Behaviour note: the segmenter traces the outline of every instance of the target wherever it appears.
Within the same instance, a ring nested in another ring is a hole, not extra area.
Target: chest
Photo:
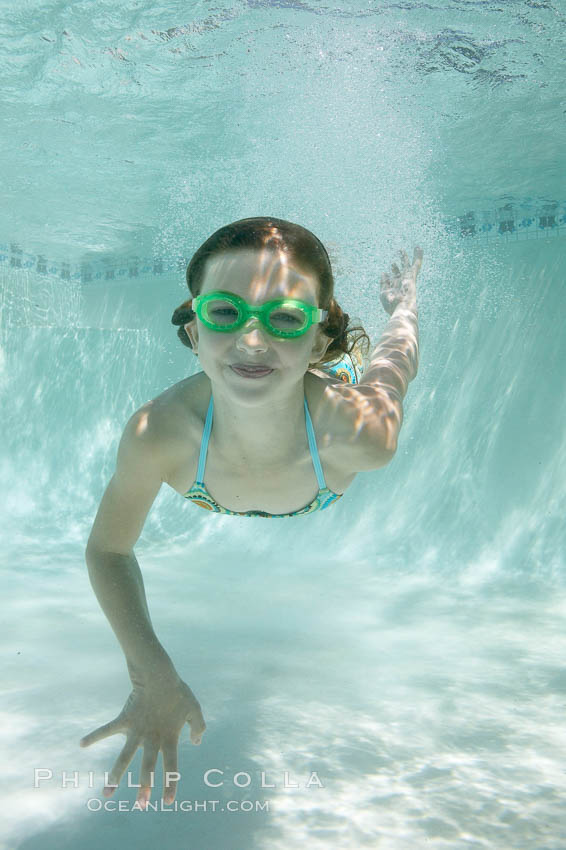
[[[234,454],[222,455],[215,442],[213,423],[206,454],[204,484],[211,497],[221,506],[229,510],[241,512],[257,510],[277,514],[294,512],[301,509],[314,500],[320,490],[308,441],[306,426],[299,432],[287,457],[268,461],[259,466],[252,458],[240,458]],[[183,496],[196,481],[201,444],[210,391],[203,381],[201,386],[196,380],[192,385],[192,403],[188,406],[181,392],[175,393],[170,415],[175,426],[168,429],[169,451],[170,462],[165,482]],[[357,475],[339,465],[334,433],[319,425],[315,437],[326,486],[335,493],[342,494]],[[316,412],[317,395],[313,392],[308,400],[311,415]]]
[[[217,452],[212,435],[208,447],[204,478],[204,483],[208,492],[217,503],[228,510],[241,512],[258,510],[276,514],[292,512],[301,509],[314,500],[320,490],[308,445],[298,441],[296,454],[286,462],[267,464],[263,470],[253,470],[247,465],[240,465],[237,461],[229,463]],[[177,457],[177,465],[171,472],[167,483],[180,494],[185,495],[197,478],[198,452],[187,451]],[[343,493],[356,475],[345,475],[333,465],[323,453],[319,453],[327,488],[336,493]]]

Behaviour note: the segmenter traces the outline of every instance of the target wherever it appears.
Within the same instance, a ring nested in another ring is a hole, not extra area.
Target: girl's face
[[[184,326],[203,369],[209,378],[239,396],[275,393],[286,385],[290,386],[302,379],[310,364],[318,361],[332,340],[320,330],[319,324],[313,324],[303,335],[286,340],[272,335],[257,317],[250,317],[242,327],[229,333],[215,331],[207,327],[196,317]],[[290,297],[318,306],[318,284],[315,274],[304,271],[279,250],[270,249],[260,250],[242,249],[221,254],[207,260],[201,295],[216,290],[224,290],[239,296],[254,307],[275,299]],[[262,366],[272,370],[262,377],[247,377],[233,369],[239,365]]]

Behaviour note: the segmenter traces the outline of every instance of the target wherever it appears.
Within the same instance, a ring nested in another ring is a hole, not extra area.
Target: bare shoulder
[[[176,430],[184,430],[191,419],[197,417],[200,409],[199,400],[206,392],[206,383],[210,387],[210,383],[204,372],[199,372],[172,385],[142,407],[140,411],[146,409],[151,413],[156,433],[166,437],[173,435]]]
[[[160,457],[163,467],[163,481],[168,480],[172,463],[179,463],[179,456],[185,456],[196,450],[200,440],[202,429],[202,408],[206,403],[207,379],[204,373],[200,372],[173,385],[140,407],[131,418],[130,427],[145,432],[148,441],[156,455]]]
[[[354,474],[361,471],[379,468],[387,464],[395,454],[398,428],[392,407],[388,404],[384,396],[369,385],[355,385],[346,383],[320,370],[309,370],[309,382],[305,384],[308,402],[319,448],[326,453],[329,461],[344,474]]]

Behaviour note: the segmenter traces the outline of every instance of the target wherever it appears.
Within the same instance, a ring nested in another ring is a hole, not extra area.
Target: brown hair
[[[333,340],[317,365],[337,360],[342,354],[350,353],[356,344],[363,340],[362,351],[366,356],[371,343],[363,327],[359,325],[351,328],[349,315],[344,313],[334,297],[334,280],[329,255],[320,240],[310,231],[299,225],[273,217],[254,217],[242,219],[222,227],[210,236],[198,249],[189,262],[186,272],[187,285],[194,298],[199,294],[202,287],[206,262],[209,258],[224,251],[243,249],[259,250],[270,247],[284,251],[301,266],[315,274],[319,282],[319,307],[328,310],[328,317],[320,324],[321,330]],[[174,312],[171,320],[172,324],[180,326],[177,333],[182,343],[192,349],[191,343],[184,327],[196,315],[191,308],[192,297],[179,306]]]

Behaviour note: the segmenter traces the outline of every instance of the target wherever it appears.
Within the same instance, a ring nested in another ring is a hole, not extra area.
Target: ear
[[[317,328],[315,338],[309,360],[310,363],[317,363],[325,353],[332,341],[332,338],[328,336],[318,327]]]
[[[197,326],[196,317],[189,322],[184,325],[185,330],[190,340],[194,354],[198,354],[198,330]]]

